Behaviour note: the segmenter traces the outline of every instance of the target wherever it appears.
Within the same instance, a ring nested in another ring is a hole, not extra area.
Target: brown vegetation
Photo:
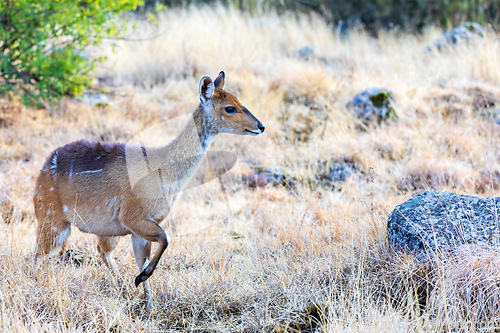
[[[423,49],[441,33],[430,28],[421,36],[392,33],[373,38],[359,30],[343,40],[331,28],[318,18],[268,15],[257,19],[232,10],[204,8],[167,11],[157,27],[141,22],[129,37],[145,41],[115,41],[115,54],[109,45],[89,51],[109,58],[96,72],[96,83],[107,88],[114,104],[94,107],[69,99],[50,110],[25,109],[15,100],[0,100],[0,279],[0,325],[2,331],[166,331],[173,330],[225,332],[293,331],[356,332],[460,331],[489,330],[499,326],[500,265],[494,253],[467,253],[455,263],[430,268],[386,248],[385,220],[394,207],[416,193],[429,189],[498,197],[500,166],[500,125],[493,119],[499,107],[500,41],[491,30],[477,46],[426,54]],[[165,120],[187,114],[198,105],[197,84],[202,74],[216,75],[222,68],[227,74],[226,89],[237,93],[239,98],[266,126],[266,133],[254,138],[220,135],[211,149],[234,152],[240,160],[231,172],[234,176],[259,167],[281,167],[296,180],[295,188],[272,186],[250,188],[228,181],[225,194],[216,180],[187,190],[163,225],[172,240],[152,279],[156,303],[150,313],[143,310],[142,290],[132,286],[136,271],[130,241],[123,238],[114,253],[122,281],[114,281],[97,256],[94,238],[73,229],[67,248],[85,253],[82,260],[53,260],[37,271],[33,264],[35,229],[32,202],[34,180],[47,155],[57,147],[77,139],[127,142],[141,132],[155,146],[173,137],[171,132],[159,137],[151,128]],[[396,121],[357,131],[358,122],[344,107],[355,94],[371,86],[388,88],[396,94]],[[313,185],[320,164],[329,166],[338,161],[350,161],[358,167],[353,175],[331,188]],[[318,58],[306,60],[296,58],[293,52],[305,45],[311,45]]]

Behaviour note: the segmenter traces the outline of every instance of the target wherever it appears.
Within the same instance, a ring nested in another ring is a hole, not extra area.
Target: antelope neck
[[[199,106],[193,114],[193,122],[195,126],[196,130],[198,134],[198,139],[204,152],[206,152],[213,141],[216,135],[220,133],[221,129],[219,125],[215,121],[214,117],[211,113],[210,109],[213,105],[208,101],[206,106],[201,104]]]
[[[166,146],[162,147],[162,155],[169,159],[173,157],[178,161],[187,159],[195,163],[200,161],[203,157],[213,141],[215,137],[220,131],[220,127],[216,122],[209,110],[211,103],[206,103],[209,105],[202,105],[201,103],[192,115],[192,117],[176,139]]]

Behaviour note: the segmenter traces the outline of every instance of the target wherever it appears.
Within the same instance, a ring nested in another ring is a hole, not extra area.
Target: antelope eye
[[[231,113],[235,113],[236,111],[236,109],[232,106],[226,106],[225,109],[226,113],[231,114]]]

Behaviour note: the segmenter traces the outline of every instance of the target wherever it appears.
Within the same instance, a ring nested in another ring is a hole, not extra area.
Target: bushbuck
[[[34,197],[35,214],[38,221],[36,259],[40,265],[42,256],[56,252],[62,253],[72,225],[87,233],[96,234],[98,242],[98,251],[104,262],[114,274],[115,268],[111,255],[120,236],[131,235],[135,259],[140,273],[135,279],[136,286],[144,282],[147,309],[151,307],[152,297],[148,279],[152,274],[168,244],[167,235],[159,224],[168,214],[172,205],[179,193],[189,182],[218,133],[231,133],[241,135],[258,135],[264,132],[265,126],[240,103],[236,96],[224,90],[225,74],[222,70],[214,81],[208,76],[202,76],[199,85],[200,103],[187,124],[175,140],[163,147],[149,147],[117,143],[106,143],[81,140],[58,148],[48,156],[38,176]],[[151,242],[159,242],[156,252],[150,261]]]

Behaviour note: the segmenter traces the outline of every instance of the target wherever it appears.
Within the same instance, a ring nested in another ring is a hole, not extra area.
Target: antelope
[[[34,197],[34,208],[37,221],[37,246],[35,256],[38,266],[43,257],[58,251],[62,255],[72,225],[84,232],[96,235],[98,252],[104,263],[115,276],[116,269],[111,255],[117,244],[120,236],[131,235],[134,255],[140,274],[135,277],[135,287],[143,282],[146,299],[146,308],[150,309],[152,301],[151,289],[148,278],[152,275],[163,253],[169,244],[167,236],[160,223],[168,214],[179,193],[187,185],[203,159],[214,138],[220,133],[255,136],[264,132],[265,126],[231,93],[224,90],[225,74],[222,70],[214,81],[206,75],[201,78],[199,85],[199,95],[200,103],[187,124],[176,138],[167,145],[159,147],[149,147],[128,144],[95,142],[83,140],[70,143],[55,150],[48,156],[37,179]],[[150,261],[151,242],[159,243],[156,252]]]

